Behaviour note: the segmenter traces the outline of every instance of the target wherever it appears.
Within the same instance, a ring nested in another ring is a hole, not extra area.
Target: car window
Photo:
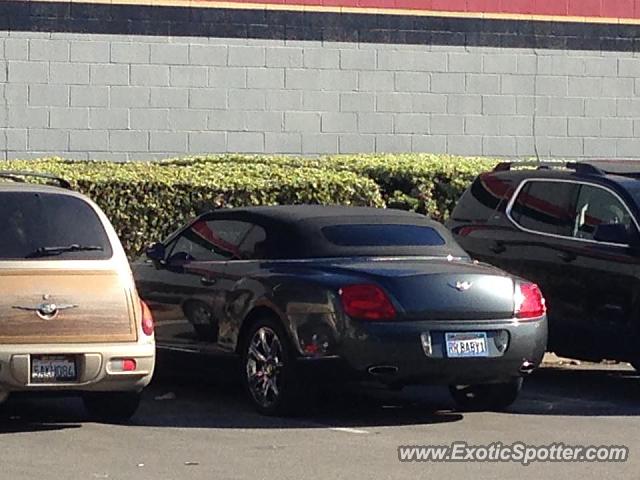
[[[627,208],[617,197],[610,192],[597,186],[584,184],[580,186],[576,207],[576,213],[574,221],[573,237],[594,240],[594,235],[598,226],[603,225],[620,224],[624,226],[627,233],[631,232],[632,221]]]
[[[575,203],[579,186],[570,182],[528,181],[520,190],[511,208],[509,214],[514,222],[526,229],[548,234],[567,236],[573,236]]]
[[[168,259],[168,263],[181,263],[191,261],[219,261],[242,257],[239,246],[252,225],[246,222],[227,220],[198,220],[192,224],[184,231],[175,240]]]
[[[93,208],[86,202],[79,198],[69,195],[38,192],[1,192],[0,197],[0,260],[99,260],[112,258],[112,249],[107,234],[101,221]],[[69,247],[78,246],[76,250]]]
[[[433,228],[426,226],[394,224],[361,224],[359,225],[338,225],[326,226],[321,229],[322,233],[329,242],[341,246],[360,246],[377,247],[400,246],[439,246],[444,245],[445,241],[439,233]]]
[[[267,235],[265,229],[258,225],[254,225],[245,237],[240,246],[240,251],[241,259],[262,259],[269,258],[269,246],[267,243]]]

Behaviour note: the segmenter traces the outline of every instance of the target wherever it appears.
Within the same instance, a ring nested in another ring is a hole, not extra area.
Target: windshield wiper
[[[93,245],[87,245],[72,244],[65,246],[46,246],[40,247],[32,252],[26,255],[25,258],[35,258],[49,256],[54,256],[59,255],[63,253],[69,252],[90,251],[101,251],[105,249],[101,246]]]

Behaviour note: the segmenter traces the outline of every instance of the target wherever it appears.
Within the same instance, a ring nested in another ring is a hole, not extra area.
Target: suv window
[[[81,199],[69,195],[41,192],[1,192],[0,197],[0,260],[18,259],[25,260],[99,260],[112,258],[112,250],[108,237],[101,221],[92,207]],[[90,249],[82,249],[67,251],[63,249],[74,245]]]
[[[537,181],[528,181],[520,191],[511,208],[510,215],[514,222],[526,229],[544,233],[570,237],[573,233],[574,223],[575,200],[579,186],[575,183],[567,182]]]
[[[242,257],[239,246],[245,236],[251,227],[251,224],[245,222],[228,220],[198,220],[181,233],[175,241],[168,260],[169,263],[177,263],[189,261],[222,261]]]
[[[597,186],[584,184],[580,186],[576,207],[576,213],[574,224],[573,237],[593,240],[596,229],[599,225],[623,224],[628,234],[631,232],[632,221],[627,208],[617,197],[610,192]]]

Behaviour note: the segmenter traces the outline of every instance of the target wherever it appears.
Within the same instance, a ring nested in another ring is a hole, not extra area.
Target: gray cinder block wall
[[[327,19],[306,15],[303,23],[295,18],[299,13],[240,12],[230,24],[235,12],[211,9],[206,20],[191,18],[186,24],[177,8],[149,18],[141,6],[132,20],[130,9],[120,12],[129,22],[123,27],[113,6],[106,21],[97,4],[93,9],[57,11],[49,1],[39,10],[10,6],[5,26],[0,22],[0,159],[27,158],[49,155],[85,159],[132,160],[212,152],[278,153],[308,155],[361,152],[424,152],[513,157],[637,157],[640,148],[640,61],[635,36],[640,30],[574,25],[568,34],[555,24],[553,31],[540,22],[512,22],[511,28],[473,27],[473,21],[459,20],[443,26],[431,19],[391,18],[381,25],[377,15],[334,15],[326,28]]]

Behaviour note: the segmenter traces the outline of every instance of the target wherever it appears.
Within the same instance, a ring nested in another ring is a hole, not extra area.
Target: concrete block
[[[600,120],[596,118],[570,117],[568,120],[568,135],[572,137],[576,137],[580,136],[585,137],[591,137],[600,135]]]
[[[625,97],[629,98],[634,96],[634,78],[602,78],[602,97]]]
[[[109,102],[109,88],[105,86],[70,86],[70,105],[77,107],[106,107]]]
[[[369,90],[377,90],[386,92],[395,90],[398,92],[427,92],[431,91],[431,79],[428,73],[418,72],[396,72],[394,85],[381,84],[379,88],[375,88],[376,83],[375,79],[375,75],[381,75],[389,72],[360,72],[361,86],[359,88]],[[363,88],[363,75],[370,73],[371,77],[366,77],[365,88]]]
[[[285,85],[285,78],[284,69],[278,68],[247,68],[247,88],[266,89],[283,89]]]
[[[7,62],[8,75],[7,75],[9,83],[22,83],[27,84],[46,83],[48,82],[48,64],[45,62],[34,62],[12,61]]]
[[[443,72],[447,71],[447,54],[442,52],[430,52],[402,51],[387,49],[379,49],[377,56],[377,66],[379,70],[403,71],[426,72]]]
[[[150,45],[150,63],[154,64],[169,65],[187,65],[189,62],[189,45],[183,44],[175,44],[159,43]]]
[[[111,63],[136,64],[148,64],[150,61],[150,44],[141,42],[135,42],[111,42],[110,59]]]
[[[88,40],[72,40],[69,45],[70,51],[70,61],[73,62],[100,63],[108,63],[110,60],[110,44],[108,41]]]
[[[187,132],[163,132],[159,131],[157,132],[150,132],[150,139],[149,146],[151,152],[186,152],[188,143]]]
[[[130,115],[130,127],[134,130],[170,130],[169,123],[169,109],[146,109],[131,109],[129,113]]]
[[[617,153],[616,151],[618,142],[616,139],[610,138],[584,138],[584,156],[601,159],[604,158],[615,158]],[[636,154],[633,158],[637,158]]]
[[[266,57],[265,48],[260,46],[235,46],[233,45],[228,47],[228,66],[247,67],[251,66],[256,67],[261,67],[266,66]]]
[[[482,152],[482,136],[462,135],[449,135],[447,139],[447,152],[456,155],[478,155],[478,152]]]
[[[357,115],[357,132],[368,134],[381,133],[394,133],[393,122],[393,116],[390,114],[359,112]]]
[[[246,121],[247,113],[230,110],[223,110],[219,111],[211,112],[208,115],[208,130],[225,131],[242,131],[247,130]],[[197,128],[189,128],[195,130]]]
[[[188,106],[192,108],[217,109],[224,109],[228,107],[227,98],[227,89],[207,88],[193,88],[188,90],[189,93]]]
[[[640,58],[635,57],[633,58],[618,58],[618,65],[617,74],[622,77],[630,77],[635,78],[640,77]]]
[[[501,78],[501,93],[505,94],[524,95],[535,95],[535,76],[513,75],[503,75]]]
[[[243,89],[228,89],[228,102],[230,110],[252,110],[256,111],[261,110],[265,110],[266,100],[264,90],[254,89],[255,90]]]
[[[338,153],[338,140],[339,136],[336,134],[331,134],[324,133],[320,134],[304,134],[302,137],[302,154],[333,154]]]
[[[246,117],[246,122],[247,130],[251,131],[266,132],[282,132],[284,125],[284,112],[256,111],[254,112],[247,112]]]
[[[90,66],[90,82],[94,85],[129,85],[129,66],[122,64],[94,64]]]
[[[27,39],[15,38],[6,38],[3,43],[4,43],[4,59],[8,61],[13,60],[25,60],[25,61],[29,59],[29,43]]]
[[[265,150],[265,134],[261,132],[227,132],[227,151],[237,153],[263,153]]]
[[[482,115],[470,115],[464,117],[464,133],[471,135],[497,135],[501,133],[500,124],[501,118],[499,122],[493,117]],[[510,116],[504,118],[508,119],[515,118]]]
[[[599,135],[602,137],[616,138],[617,137],[633,137],[634,135],[633,120],[629,118],[602,118],[600,121],[600,130]],[[585,151],[586,149],[586,142],[585,144]]]
[[[477,74],[467,74],[466,79],[467,93],[490,94],[499,94],[501,90],[500,82],[501,78],[499,75]]]
[[[457,115],[442,115],[438,114],[431,117],[430,132],[434,134],[463,135],[464,131],[464,117]]]
[[[562,97],[563,96],[567,96],[568,93],[573,96],[579,96],[573,90],[569,91],[568,82],[568,78],[563,76],[545,76],[539,75],[535,81],[535,90],[537,95]]]
[[[270,111],[274,110],[283,111],[291,111],[300,110],[302,107],[303,92],[299,90],[275,90],[266,92],[266,109]]]
[[[535,131],[536,135],[549,136],[562,137],[567,136],[568,130],[567,124],[568,122],[566,117],[549,117],[537,116],[535,123]]]
[[[129,110],[126,108],[115,108],[89,108],[89,124],[91,129],[121,130],[125,130],[129,128]]]
[[[306,68],[321,69],[336,69],[340,68],[340,50],[323,46],[320,48],[305,48],[303,51],[303,66]]]
[[[169,86],[170,80],[170,68],[166,65],[130,65],[130,77],[131,85],[136,86]]]
[[[35,150],[43,152],[58,153],[62,151],[68,150],[69,142],[69,133],[67,130],[55,129],[29,129],[28,134],[28,148],[31,150]]]
[[[447,96],[447,113],[452,114],[480,114],[483,110],[482,104],[483,100],[482,96],[478,95],[452,94]]]
[[[290,132],[306,132],[319,133],[321,128],[321,114],[317,112],[284,112],[284,130]]]
[[[340,68],[344,70],[376,70],[376,50],[366,50],[349,48],[347,49],[340,50]],[[349,145],[355,145],[349,140],[343,140]],[[366,141],[370,143],[370,139]]]
[[[403,90],[405,76],[410,74],[408,73],[398,73],[399,79],[398,81],[394,80],[394,72],[388,71],[358,71],[358,87],[360,91],[394,91],[394,84],[396,85],[396,89]]]
[[[283,133],[265,132],[265,151],[269,153],[284,154],[302,154],[302,136],[298,133]]]
[[[413,135],[411,148],[413,152],[422,153],[445,153],[447,150],[447,136],[443,135]]]
[[[49,84],[78,85],[89,84],[89,64],[63,63],[56,63],[52,62],[49,66]]]
[[[65,62],[69,60],[69,43],[67,40],[39,39],[33,39],[29,40],[29,59],[36,61],[46,61],[50,62],[55,61]]]
[[[427,114],[397,114],[395,117],[395,133],[402,134],[417,134],[422,135],[430,133],[430,116]]]
[[[482,72],[482,55],[474,52],[467,52],[463,53],[448,53],[448,72],[473,73],[477,73]]]
[[[482,140],[482,154],[486,156],[516,156],[517,154],[516,137],[512,136],[484,136]]]
[[[412,111],[415,113],[446,113],[446,96],[435,94],[415,94],[411,97],[413,102]]]
[[[568,77],[568,94],[571,96],[575,96],[591,98],[597,98],[602,96],[603,92],[603,82],[601,78],[591,77]]]
[[[499,54],[492,54],[488,55],[483,55],[483,72],[488,73],[517,73],[517,55],[513,54],[497,55]]]
[[[617,103],[616,99],[610,98],[586,98],[584,101],[584,115],[590,117],[615,117],[617,114]]]
[[[150,93],[151,91],[149,87],[126,87],[114,86],[109,89],[110,103],[111,107],[145,107],[150,106]]]
[[[617,99],[617,117],[637,117],[640,113],[640,99],[635,98],[633,99]]]
[[[206,130],[209,122],[208,112],[204,110],[170,108],[168,113],[169,129],[174,131],[191,130]]]
[[[499,126],[499,135],[502,136],[516,136],[514,137],[533,135],[533,116],[505,116],[499,118],[498,124]],[[494,121],[496,119],[489,119]]]
[[[49,126],[54,129],[65,129],[87,129],[90,127],[89,122],[89,112],[88,108],[52,107],[54,108],[50,108],[49,117]]]
[[[326,112],[321,114],[321,131],[324,133],[351,133],[357,131],[357,115],[354,113],[336,113]]]
[[[517,113],[516,100],[516,96],[503,95],[495,96],[486,95],[482,97],[482,113],[486,115],[514,115]]]
[[[414,108],[414,101],[416,97],[415,95],[408,93],[386,93],[380,92],[375,95],[375,106],[376,111],[397,113],[404,112],[413,112]],[[346,94],[349,95],[371,95],[369,94],[358,93],[356,94]],[[444,97],[444,102],[446,105],[446,98]]]
[[[298,47],[270,47],[266,49],[266,67],[279,68],[283,67],[286,68],[299,68],[303,66],[303,49]]]
[[[210,67],[208,74],[209,81],[208,85],[211,87],[224,88],[246,88],[247,84],[247,72],[245,68],[230,68]]]
[[[149,142],[149,132],[145,131],[127,130],[111,130],[109,133],[109,151],[118,152],[148,152]]]
[[[178,87],[206,87],[208,83],[207,74],[208,76],[208,71],[207,67],[199,66],[170,66],[170,85]]]
[[[339,153],[345,154],[356,153],[370,153],[375,152],[375,135],[349,134],[339,135],[338,141],[339,145]]]
[[[29,86],[29,106],[69,106],[69,87],[64,85],[42,85],[36,84]]]
[[[199,132],[190,132],[188,135],[188,148],[190,153],[219,153],[227,151],[227,144],[226,140],[227,134],[224,132],[214,132],[203,131]]]
[[[314,91],[303,91],[303,98],[302,109],[322,112],[340,112],[340,94],[336,92]]]
[[[20,105],[11,107],[7,111],[7,121],[10,126],[14,128],[44,128],[48,127],[48,109],[44,107],[27,107]]]
[[[69,150],[73,152],[94,151],[107,151],[109,147],[109,136],[107,130],[72,130],[69,134]]]
[[[221,66],[226,65],[228,60],[228,47],[224,45],[201,45],[193,44],[189,46],[189,63],[192,65]]]
[[[349,93],[344,93],[340,94],[340,105],[339,110],[343,112],[373,112],[375,109],[376,96],[372,93],[364,92],[351,92]]]
[[[559,97],[561,98],[548,97],[549,105],[549,114],[552,116],[585,116],[585,101],[586,99],[578,97]]]
[[[412,144],[412,135],[402,135],[395,134],[391,135],[376,135],[376,153],[400,153],[411,152]]]

